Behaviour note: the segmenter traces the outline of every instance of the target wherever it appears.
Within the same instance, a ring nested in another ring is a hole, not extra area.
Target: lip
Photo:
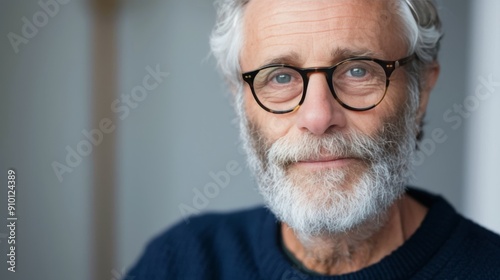
[[[341,168],[353,163],[356,159],[357,158],[347,157],[328,157],[324,158],[299,161],[293,164],[296,165],[296,166],[309,169],[314,169],[337,168]]]

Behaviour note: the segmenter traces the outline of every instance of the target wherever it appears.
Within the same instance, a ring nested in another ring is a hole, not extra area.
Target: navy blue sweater
[[[410,188],[407,193],[429,208],[429,212],[416,232],[400,247],[377,263],[356,272],[337,276],[317,276],[309,275],[297,269],[282,250],[279,231],[279,225],[272,213],[263,207],[227,214],[207,214],[191,218],[188,223],[181,222],[152,241],[136,265],[130,271],[126,279],[142,280],[171,279],[229,279],[233,280],[258,279],[302,280],[307,279],[460,279],[500,279],[500,236],[487,230],[460,216],[443,198]]]

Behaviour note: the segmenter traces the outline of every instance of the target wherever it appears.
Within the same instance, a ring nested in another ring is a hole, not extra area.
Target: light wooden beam
[[[93,212],[92,258],[91,262],[92,272],[92,279],[112,279],[116,271],[121,271],[116,266],[116,215],[116,185],[117,181],[116,176],[117,125],[115,116],[110,110],[110,104],[118,97],[117,68],[117,48],[117,14],[119,6],[119,0],[90,0],[93,19],[91,50],[93,59],[92,76],[93,81],[92,104],[92,128],[97,129],[101,127],[103,120],[109,119],[115,128],[114,132],[104,133],[102,143],[94,147],[93,158],[93,205],[88,205]]]

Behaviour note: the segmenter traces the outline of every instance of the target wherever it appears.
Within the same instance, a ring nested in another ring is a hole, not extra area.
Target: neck
[[[380,228],[373,229],[374,221],[369,221],[352,231],[338,234],[331,234],[313,237],[305,242],[300,240],[290,227],[283,223],[281,233],[284,245],[303,266],[309,270],[326,275],[338,275],[353,272],[378,262],[400,246],[416,231],[425,216],[427,209],[412,198],[405,196],[390,207],[387,212],[386,221]]]

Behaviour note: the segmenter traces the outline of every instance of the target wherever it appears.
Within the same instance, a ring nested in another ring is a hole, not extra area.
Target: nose
[[[333,127],[343,127],[345,124],[345,119],[344,110],[338,102],[334,98],[328,85],[325,75],[322,73],[312,73],[309,78],[308,87],[306,90],[306,96],[304,101],[297,113],[297,120],[296,124],[301,131],[308,131],[316,135],[324,134],[325,132]]]

